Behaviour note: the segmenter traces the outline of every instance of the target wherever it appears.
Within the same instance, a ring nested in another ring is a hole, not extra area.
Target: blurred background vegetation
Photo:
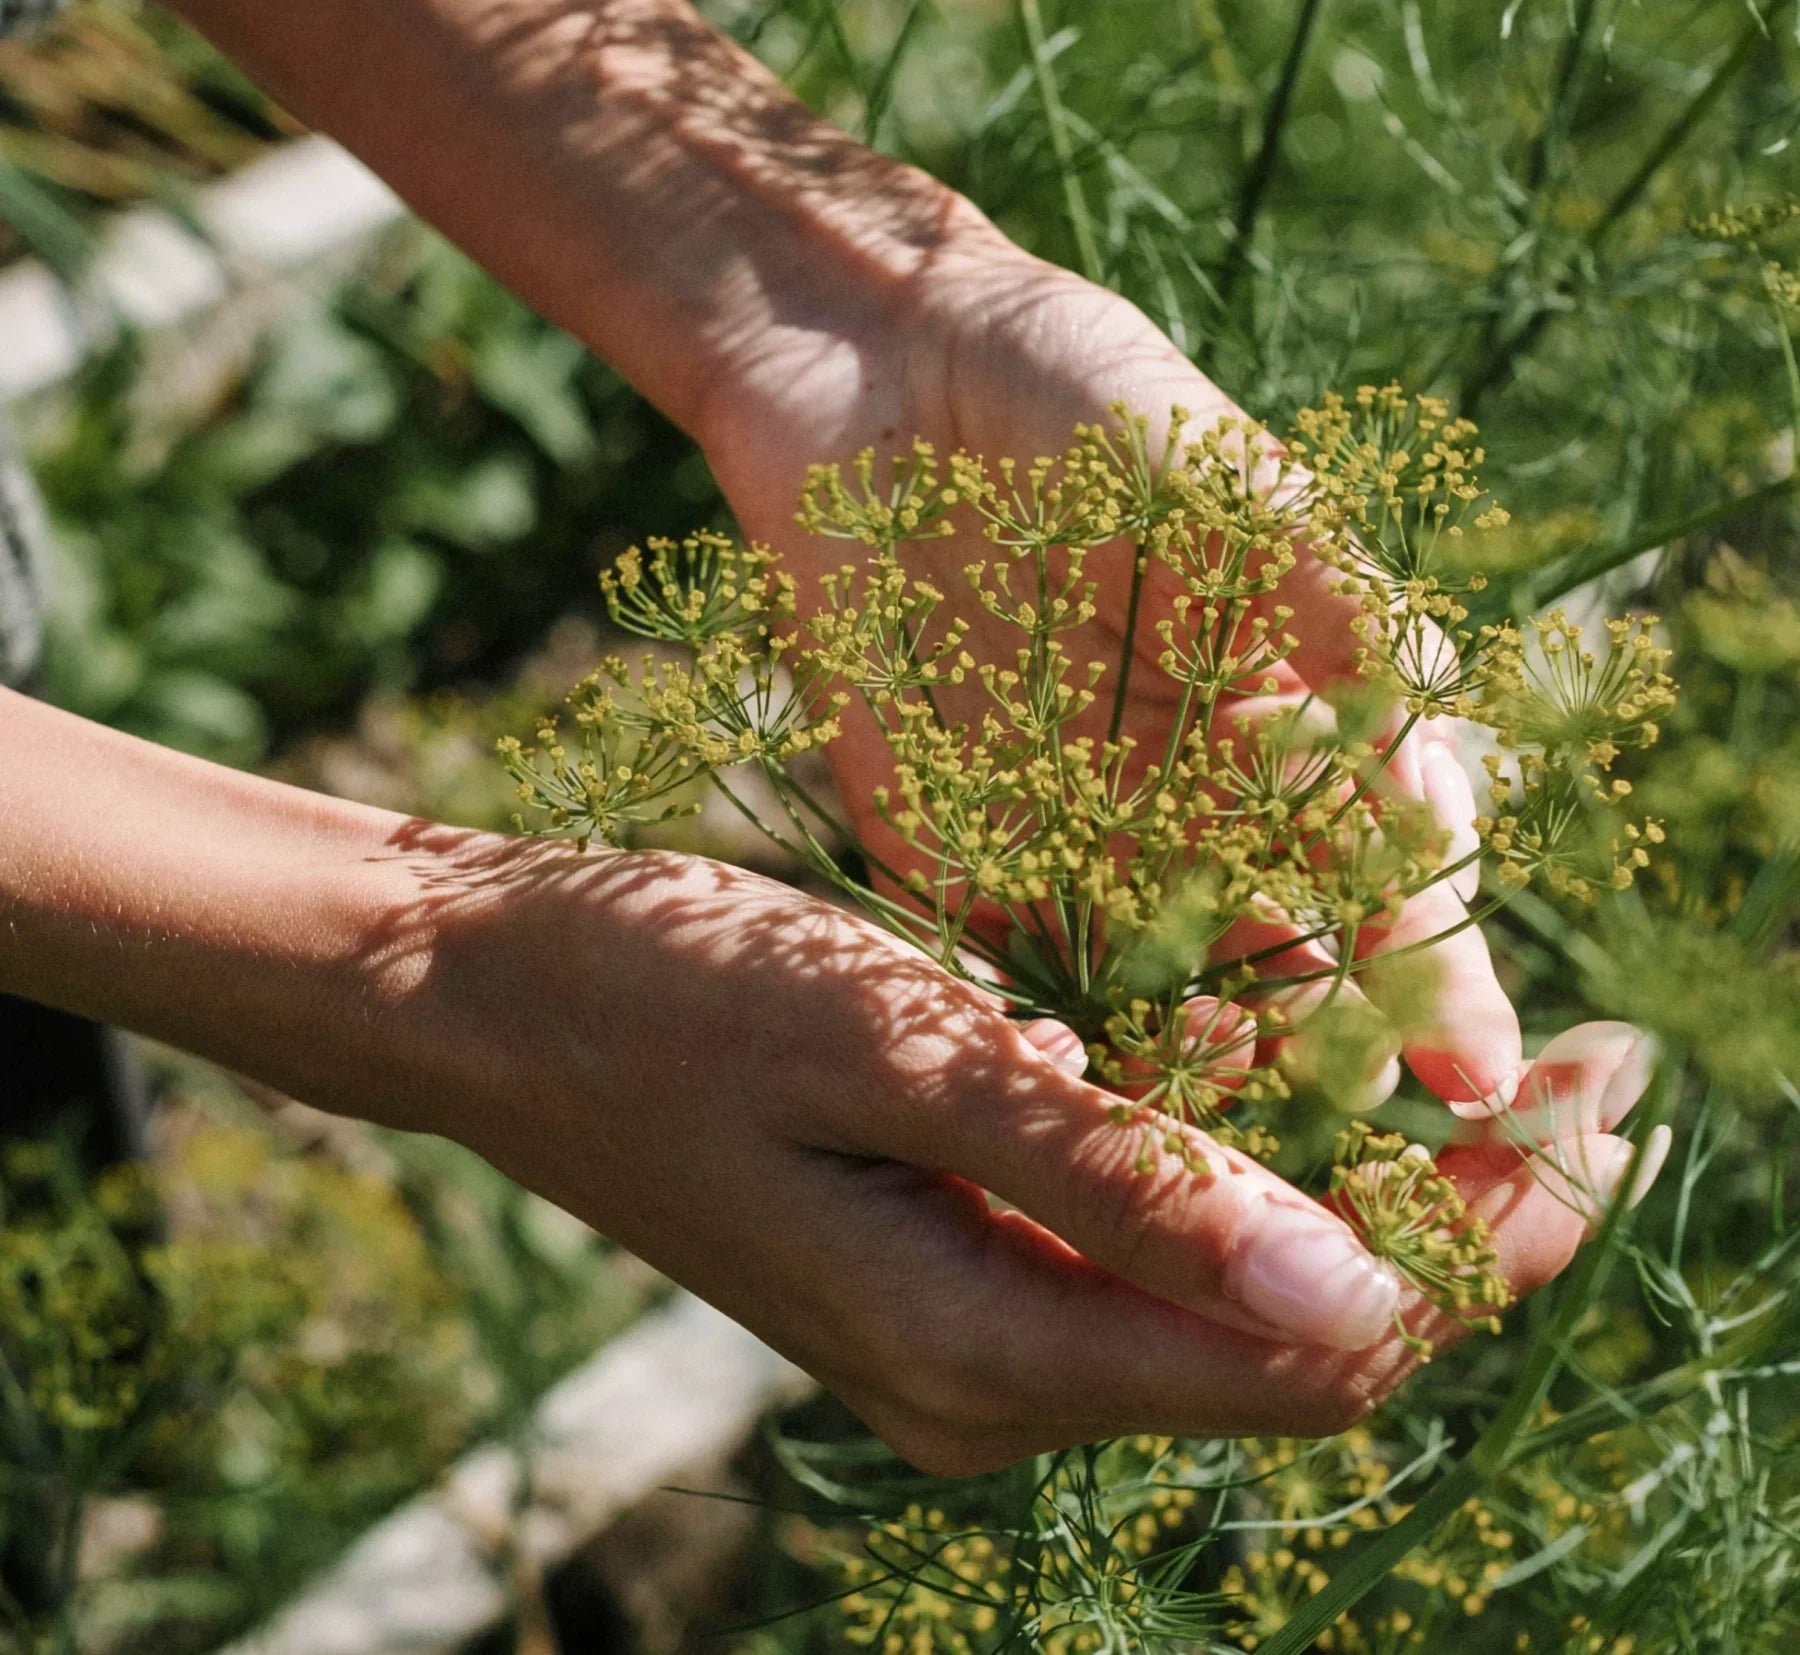
[[[965,190],[1023,244],[1120,288],[1248,409],[1277,421],[1325,389],[1393,378],[1439,392],[1482,423],[1488,481],[1513,518],[1493,612],[1549,601],[1600,575],[1610,597],[1664,616],[1685,700],[1636,779],[1645,806],[1670,824],[1655,878],[1594,918],[1525,899],[1494,928],[1530,1036],[1593,1014],[1643,1021],[1668,1051],[1662,1107],[1679,1147],[1610,1272],[1596,1272],[1513,1316],[1506,1332],[1436,1363],[1380,1424],[1370,1454],[1464,1445],[1520,1374],[1561,1363],[1549,1405],[1618,1429],[1546,1451],[1489,1496],[1508,1547],[1476,1545],[1482,1612],[1460,1600],[1456,1565],[1390,1578],[1337,1648],[1781,1653],[1800,1647],[1793,1142],[1800,1127],[1800,568],[1793,486],[1800,374],[1794,351],[1800,57],[1793,0],[716,0],[705,8],[832,119]],[[490,739],[554,696],[600,634],[596,567],[628,543],[719,519],[717,491],[688,443],[604,368],[425,231],[405,224],[281,302],[231,351],[127,337],[76,382],[14,411],[54,513],[59,549],[49,693],[62,704],[158,741],[475,826],[504,820]],[[84,1647],[181,1651],[251,1622],[465,1442],[505,1428],[550,1379],[621,1323],[649,1289],[472,1163],[255,1114],[218,1078],[179,1063],[154,1172],[172,1243],[134,1241],[129,1191],[91,1190],[27,1155],[0,1183],[0,1371],[72,1374],[67,1399],[25,1392],[0,1414],[0,1577],[37,1593],[0,1648],[64,1634],[78,1598]],[[0,47],[0,260],[35,253],[77,289],[111,213],[141,199],[184,214],[205,182],[278,145],[295,129],[199,42],[147,7],[88,3],[42,42]],[[810,1449],[843,1434],[816,1404],[773,1432],[793,1482],[768,1471],[772,1510],[735,1613],[743,1623],[842,1589],[830,1555],[861,1545],[824,1507]],[[82,1581],[43,1582],[20,1524],[148,1513],[148,1539]],[[1262,1618],[1219,1634],[1220,1648],[1264,1643],[1311,1585],[1255,1533],[1227,1533],[1215,1549]],[[756,1648],[842,1648],[846,1611],[834,1606],[753,1635]],[[1696,1373],[1745,1328],[1790,1327],[1757,1354],[1672,1391],[1659,1375]],[[903,1648],[993,1648],[959,1607]]]

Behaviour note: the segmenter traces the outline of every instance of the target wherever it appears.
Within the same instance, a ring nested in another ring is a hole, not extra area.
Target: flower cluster
[[[1380,951],[1371,946],[1410,898],[1448,879],[1469,886],[1476,853],[1447,854],[1477,838],[1498,864],[1496,900],[1535,877],[1572,899],[1628,882],[1661,834],[1655,822],[1611,825],[1630,786],[1612,770],[1621,751],[1653,741],[1673,694],[1650,620],[1610,623],[1603,651],[1560,613],[1529,627],[1471,625],[1464,597],[1482,585],[1460,543],[1507,522],[1480,486],[1473,426],[1392,384],[1322,401],[1281,441],[1238,419],[1192,436],[1179,408],[1158,441],[1149,420],[1119,407],[1112,425],[1077,427],[1063,453],[1023,460],[941,455],[922,441],[885,466],[872,454],[810,470],[796,521],[811,536],[858,550],[805,593],[767,551],[709,534],[627,555],[603,580],[614,621],[655,646],[637,667],[611,658],[569,698],[576,739],[546,724],[533,748],[505,744],[521,798],[549,832],[621,844],[638,825],[689,805],[694,781],[715,784],[800,862],[951,971],[977,977],[1023,1018],[1057,1017],[1088,1042],[1094,1075],[1117,1091],[1120,1128],[1139,1133],[1141,1163],[1191,1151],[1191,1126],[1265,1157],[1321,1141],[1317,1125],[1381,1101],[1368,1077],[1392,1067],[1392,1030],[1355,984],[1379,955],[1386,1013],[1434,938]],[[1423,1148],[1352,1128],[1325,1183],[1370,1244],[1435,1305],[1464,1321],[1486,1320],[1505,1300],[1491,1249]],[[1452,715],[1490,728],[1492,813],[1475,823],[1442,823],[1404,802],[1387,773],[1402,743],[1423,723]],[[1304,562],[1346,615],[1356,638],[1354,677],[1316,694],[1297,689],[1289,579]],[[789,761],[839,738],[849,706],[884,738],[891,780],[845,814],[809,790]],[[756,774],[775,807],[756,813],[736,791],[739,773]],[[845,871],[844,846],[858,850],[870,882]]]
[[[1453,1183],[1436,1169],[1427,1148],[1396,1133],[1379,1134],[1360,1118],[1339,1134],[1335,1147],[1330,1193],[1375,1253],[1390,1260],[1437,1305],[1470,1326],[1485,1325],[1497,1331],[1498,1313],[1511,1299],[1484,1221],[1469,1214]],[[1402,1337],[1428,1355],[1429,1343],[1403,1330]]]
[[[1734,244],[1760,257],[1763,288],[1777,308],[1800,308],[1800,272],[1791,261],[1784,263],[1768,244],[1800,224],[1800,197],[1789,197],[1718,211],[1694,222],[1695,233],[1712,240]]]
[[[1559,609],[1520,628],[1510,624],[1491,629],[1491,673],[1483,697],[1483,719],[1495,730],[1502,753],[1488,756],[1493,812],[1473,824],[1495,856],[1497,874],[1504,883],[1522,887],[1538,874],[1556,892],[1590,900],[1598,887],[1627,888],[1664,835],[1657,820],[1602,827],[1598,838],[1587,828],[1610,823],[1631,791],[1630,782],[1612,773],[1622,749],[1652,746],[1660,736],[1660,720],[1674,704],[1676,690],[1665,669],[1670,651],[1655,640],[1653,617],[1605,620],[1606,643],[1600,652],[1584,646],[1584,630]]]
[[[1121,1440],[1085,1455],[1060,1457],[1025,1491],[1011,1522],[983,1527],[951,1507],[913,1502],[854,1537],[808,1535],[806,1550],[835,1552],[849,1590],[835,1605],[845,1643],[890,1655],[975,1655],[979,1651],[1029,1647],[1054,1655],[1155,1648],[1258,1649],[1341,1569],[1356,1540],[1390,1526],[1408,1509],[1415,1481],[1433,1465],[1443,1444],[1411,1445],[1360,1426],[1324,1443],[1272,1438],[1200,1444],[1147,1436]],[[1467,1499],[1428,1544],[1402,1561],[1381,1601],[1360,1606],[1320,1633],[1315,1647],[1332,1655],[1416,1655],[1459,1646],[1536,1536],[1521,1533],[1506,1514],[1507,1488],[1497,1500]],[[1171,1578],[1190,1583],[1178,1600],[1158,1588]]]

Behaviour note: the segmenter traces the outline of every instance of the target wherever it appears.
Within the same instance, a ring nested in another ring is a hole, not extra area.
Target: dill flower
[[[1623,750],[1654,746],[1676,693],[1666,669],[1669,650],[1655,641],[1655,617],[1606,620],[1604,650],[1586,647],[1583,629],[1559,609],[1520,628],[1510,625],[1489,629],[1492,666],[1479,714],[1494,730],[1502,752],[1486,756],[1493,813],[1475,820],[1503,882],[1519,886],[1540,875],[1553,891],[1589,901],[1604,888],[1624,889],[1650,861],[1650,847],[1663,840],[1663,824],[1652,819],[1606,829],[1607,812],[1631,796],[1631,783],[1611,773]]]
[[[758,626],[766,615],[792,607],[792,580],[770,570],[774,557],[764,548],[742,546],[722,535],[702,531],[678,543],[665,539],[650,539],[648,560],[637,547],[622,553],[613,568],[601,573],[601,587],[615,622],[640,635],[693,646],[728,633]]]
[[[1374,1255],[1387,1260],[1441,1310],[1470,1326],[1498,1327],[1498,1312],[1512,1302],[1484,1221],[1470,1215],[1454,1184],[1437,1170],[1428,1150],[1398,1134],[1378,1134],[1365,1119],[1353,1121],[1339,1136],[1334,1147],[1331,1193]],[[1422,1355],[1430,1355],[1431,1344],[1399,1324],[1399,1336]]]
[[[836,1605],[845,1642],[891,1655],[969,1655],[1013,1643],[1051,1655],[1098,1655],[1108,1650],[1166,1647],[1210,1633],[1221,1601],[1211,1595],[1184,1593],[1178,1602],[1157,1588],[1164,1578],[1182,1576],[1207,1542],[1182,1538],[1196,1516],[1217,1465],[1201,1462],[1192,1446],[1148,1435],[1120,1440],[1078,1456],[1056,1457],[1027,1490],[1016,1523],[1003,1530],[977,1526],[951,1510],[910,1502],[897,1515],[870,1526],[838,1565],[849,1591]]]
[[[1110,424],[1077,426],[1062,452],[1028,458],[939,453],[922,440],[886,463],[871,452],[809,470],[795,520],[804,532],[861,548],[803,595],[769,552],[708,533],[627,554],[602,580],[613,619],[656,649],[634,668],[613,657],[569,697],[573,736],[546,721],[533,746],[502,744],[522,801],[548,832],[621,844],[643,826],[692,807],[694,784],[716,785],[803,866],[954,973],[975,974],[1021,1018],[1054,1017],[1079,1032],[1146,1169],[1164,1154],[1192,1155],[1191,1126],[1265,1157],[1311,1108],[1364,1109],[1386,1094],[1395,1045],[1354,987],[1364,973],[1419,965],[1363,947],[1366,932],[1393,924],[1409,898],[1468,867],[1448,847],[1480,840],[1505,890],[1539,879],[1552,891],[1593,901],[1649,864],[1661,823],[1620,820],[1631,786],[1613,767],[1622,751],[1654,742],[1674,694],[1651,619],[1609,621],[1597,647],[1561,612],[1524,625],[1471,626],[1464,598],[1483,584],[1461,542],[1503,529],[1508,516],[1481,488],[1475,428],[1438,401],[1388,384],[1321,399],[1279,444],[1241,419],[1193,435],[1180,409],[1153,454],[1146,417],[1120,406]],[[1358,1123],[1339,1136],[1328,1192],[1375,1250],[1445,1314],[1483,1326],[1506,1301],[1490,1246],[1424,1152]],[[1358,683],[1253,720],[1245,701],[1277,694],[1294,641],[1282,588],[1304,546],[1356,604]],[[1421,722],[1452,714],[1494,730],[1489,814],[1470,824],[1440,824],[1398,800],[1386,776],[1399,742]],[[869,801],[900,847],[885,862],[793,774],[791,761],[835,740],[852,703],[883,732],[893,776]],[[1122,539],[1134,551],[1127,631],[1111,660],[1094,656],[1092,552]],[[1121,719],[1134,672],[1157,674],[1169,732],[1152,750]],[[958,533],[986,548],[951,581],[919,549]],[[777,807],[765,821],[730,790],[738,768],[760,773]],[[1232,936],[1266,932],[1279,915],[1290,941],[1245,952]],[[848,874],[840,846],[860,851],[878,884]],[[1155,581],[1157,613],[1138,601]]]

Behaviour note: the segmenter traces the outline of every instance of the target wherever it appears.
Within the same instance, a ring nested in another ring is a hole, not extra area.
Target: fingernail
[[[1511,1107],[1517,1096],[1525,1070],[1515,1066],[1503,1076],[1497,1085],[1484,1095],[1473,1099],[1448,1101],[1448,1109],[1462,1120],[1485,1120],[1497,1115]]]
[[[1636,1155],[1634,1145],[1626,1139],[1609,1139],[1604,1162],[1598,1165],[1585,1165],[1577,1170],[1577,1177],[1584,1173],[1586,1189],[1576,1188],[1572,1193],[1587,1219],[1587,1238],[1591,1239],[1603,1222]],[[1654,1129],[1646,1140],[1638,1169],[1626,1198],[1627,1210],[1635,1208],[1648,1193],[1666,1161],[1672,1144],[1672,1129],[1665,1124]]]
[[[1655,1127],[1647,1138],[1626,1201],[1627,1209],[1635,1209],[1651,1189],[1667,1160],[1672,1144],[1672,1128],[1666,1124]],[[1620,1180],[1632,1164],[1631,1144],[1623,1145],[1626,1152],[1617,1158],[1616,1168],[1609,1170],[1610,1183],[1604,1197],[1610,1203]]]
[[[1399,1298],[1399,1283],[1393,1272],[1367,1252],[1346,1226],[1321,1208],[1289,1206],[1261,1196],[1244,1216],[1227,1258],[1223,1290],[1261,1320],[1303,1342],[1356,1351],[1376,1342],[1391,1325]]]
[[[1085,1074],[1089,1062],[1086,1048],[1078,1035],[1065,1025],[1050,1019],[1042,1019],[1027,1025],[1024,1031],[1026,1038],[1040,1053],[1065,1073],[1078,1077]]]
[[[1596,1022],[1578,1026],[1552,1039],[1531,1065],[1513,1113],[1533,1131],[1544,1137],[1610,1132],[1638,1101],[1646,1086],[1658,1055],[1656,1042],[1644,1032],[1621,1022]]]
[[[1607,1082],[1599,1104],[1599,1116],[1603,1130],[1608,1130],[1622,1120],[1646,1090],[1660,1054],[1659,1044],[1651,1034],[1639,1031]],[[1668,1132],[1664,1126],[1658,1132]]]
[[[1389,1099],[1397,1089],[1402,1077],[1401,1067],[1398,1057],[1390,1057],[1374,1077],[1368,1088],[1369,1103],[1364,1107],[1371,1109],[1378,1107]]]

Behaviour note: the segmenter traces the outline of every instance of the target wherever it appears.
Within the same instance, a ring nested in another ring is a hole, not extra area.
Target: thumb
[[[1370,1254],[1343,1220],[1239,1152],[1168,1120],[1154,1121],[1146,1157],[1146,1127],[1113,1118],[1118,1099],[1053,1066],[1020,1034],[1017,1065],[1002,1075],[987,1069],[949,1110],[934,1113],[934,1144],[918,1159],[977,1183],[1049,1230],[1103,1269],[1168,1302],[1269,1339],[1361,1350],[1390,1329],[1400,1295],[1395,1274]]]

